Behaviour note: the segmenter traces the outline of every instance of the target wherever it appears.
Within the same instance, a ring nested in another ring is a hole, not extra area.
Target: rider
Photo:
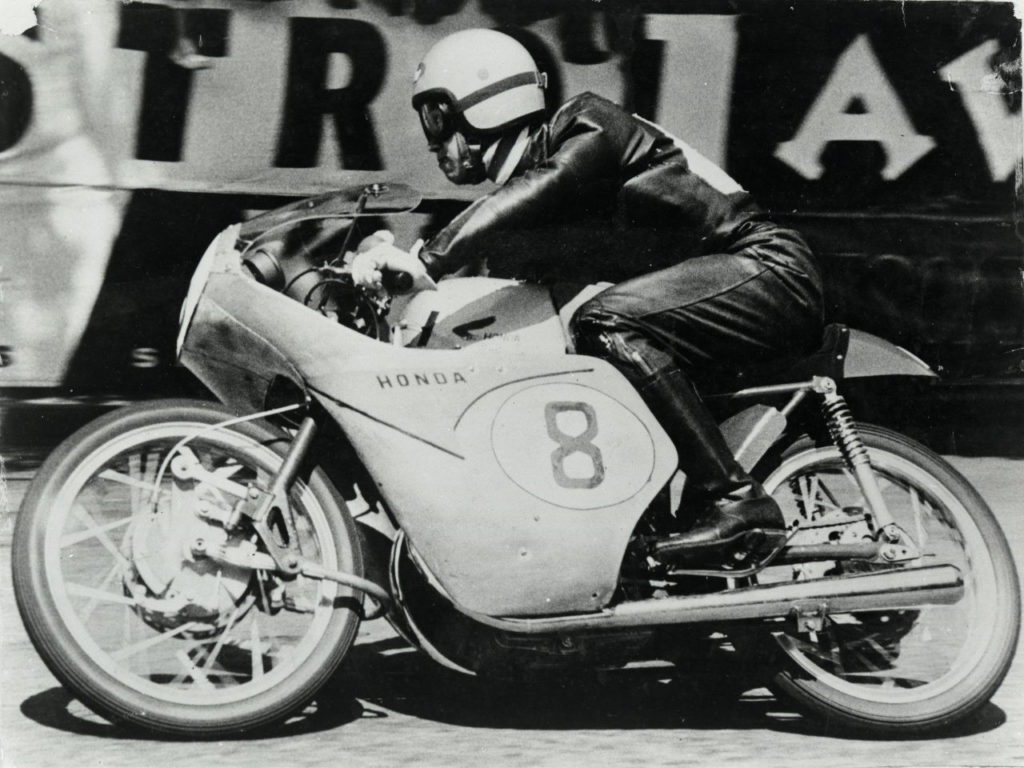
[[[580,307],[570,326],[577,352],[608,360],[630,379],[674,443],[688,486],[703,497],[703,509],[689,529],[666,536],[654,544],[655,555],[670,562],[740,560],[766,538],[752,531],[776,534],[785,528],[779,507],[735,460],[715,422],[689,380],[693,372],[807,352],[820,342],[822,331],[822,283],[810,249],[798,234],[771,222],[745,191],[722,170],[658,126],[588,92],[574,97],[551,115],[545,108],[545,78],[526,49],[508,35],[488,30],[467,30],[450,35],[431,48],[415,71],[413,103],[442,172],[455,184],[474,184],[490,179],[500,187],[474,202],[414,255],[384,243],[356,257],[352,275],[361,285],[378,285],[382,268],[411,272],[418,285],[461,268],[486,251],[493,272],[502,250],[491,245],[515,234],[518,250],[554,268],[571,260],[575,269],[614,276],[621,281]],[[598,231],[604,253],[579,256],[576,239],[555,233],[574,224],[581,231]]]

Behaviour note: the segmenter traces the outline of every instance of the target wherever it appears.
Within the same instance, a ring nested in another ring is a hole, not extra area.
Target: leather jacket
[[[532,264],[548,262],[542,272],[550,273],[555,261],[573,265],[573,278],[622,280],[696,256],[729,249],[746,223],[764,217],[752,198],[721,170],[656,126],[589,92],[569,100],[546,122],[532,132],[522,158],[507,184],[474,202],[426,244],[419,255],[435,279],[485,256],[492,273],[540,280],[545,278],[515,259],[525,253]],[[610,238],[615,232],[629,235],[628,248]],[[601,268],[600,274],[580,275],[578,270],[590,271]]]

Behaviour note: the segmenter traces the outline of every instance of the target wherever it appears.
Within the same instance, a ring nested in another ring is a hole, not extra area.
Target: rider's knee
[[[597,299],[591,299],[579,307],[573,315],[569,324],[569,331],[577,353],[607,359],[615,356],[610,336],[618,330],[620,324],[615,316],[607,311]]]
[[[596,298],[583,305],[574,315],[569,325],[576,353],[603,359],[611,363],[632,380],[642,380],[676,366],[673,357],[658,345],[653,343],[649,331],[634,319],[611,312]]]

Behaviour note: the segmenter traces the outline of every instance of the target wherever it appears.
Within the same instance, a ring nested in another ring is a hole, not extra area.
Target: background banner
[[[38,24],[22,35],[0,35],[0,387],[60,387],[74,391],[156,393],[177,386],[172,351],[177,310],[192,267],[215,232],[249,213],[295,197],[366,182],[399,180],[421,189],[427,199],[415,226],[433,228],[485,189],[454,188],[437,170],[410,106],[411,75],[423,53],[445,34],[469,27],[501,28],[523,41],[549,74],[552,106],[584,89],[600,93],[660,123],[726,169],[779,217],[805,231],[826,265],[831,319],[853,323],[904,344],[952,377],[1024,374],[1024,261],[1017,233],[1021,154],[1020,25],[1009,2],[642,2],[638,0],[174,0],[45,0],[38,9]]]

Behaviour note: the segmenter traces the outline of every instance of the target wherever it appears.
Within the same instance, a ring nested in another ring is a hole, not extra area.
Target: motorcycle
[[[778,501],[787,519],[786,535],[763,561],[694,567],[659,561],[651,548],[658,535],[685,526],[688,497],[673,445],[629,382],[606,361],[574,354],[566,327],[575,307],[601,288],[589,286],[558,307],[549,288],[480,276],[453,277],[415,295],[403,295],[399,274],[380,295],[354,287],[343,259],[375,221],[415,210],[419,195],[398,184],[345,190],[303,200],[230,227],[215,238],[198,264],[183,305],[177,342],[179,358],[221,402],[174,400],[132,405],[99,418],[61,444],[38,471],[19,513],[13,541],[13,586],[28,635],[53,674],[89,707],[110,720],[171,736],[217,738],[279,723],[306,705],[346,659],[361,622],[384,616],[405,640],[448,669],[502,680],[661,661],[685,675],[714,654],[757,670],[760,682],[835,727],[897,735],[941,730],[979,710],[1000,686],[1014,655],[1020,620],[1019,586],[1009,547],[984,499],[945,460],[899,433],[855,421],[843,387],[876,376],[934,377],[921,360],[878,337],[833,324],[815,355],[723,375],[701,388],[738,459]]]

